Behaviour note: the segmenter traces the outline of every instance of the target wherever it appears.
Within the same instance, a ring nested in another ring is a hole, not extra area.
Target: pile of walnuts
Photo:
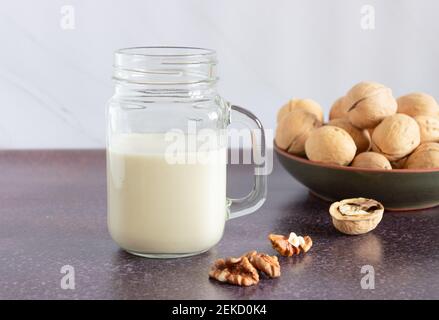
[[[278,278],[281,274],[279,261],[277,256],[273,256],[253,250],[239,257],[231,257],[218,259],[211,267],[209,273],[209,277],[220,282],[243,286],[251,286],[259,283],[260,278],[259,273],[265,274],[268,278]],[[268,237],[274,249],[282,256],[289,257],[300,254],[301,252],[305,253],[309,251],[313,244],[312,240],[310,236],[299,236],[292,232],[288,236],[272,234]]]
[[[324,123],[324,115],[322,109],[318,103],[310,99],[292,99],[278,111],[275,142],[278,147],[292,154],[305,157],[312,161],[338,165],[377,169],[396,169],[439,168],[439,105],[433,97],[424,93],[411,93],[395,99],[390,88],[375,82],[360,82],[354,86],[342,97],[335,101],[330,110],[328,123]]]

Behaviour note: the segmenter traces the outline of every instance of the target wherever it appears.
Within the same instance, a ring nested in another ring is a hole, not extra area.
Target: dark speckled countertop
[[[221,243],[207,253],[193,257],[174,260],[152,260],[132,256],[119,249],[109,236],[106,227],[105,153],[101,151],[0,151],[0,299],[298,299],[352,299],[394,299],[439,298],[439,209],[402,213],[386,212],[382,222],[375,231],[365,235],[352,237],[339,234],[333,229],[328,214],[328,204],[312,196],[275,162],[274,171],[269,178],[268,200],[257,213],[227,222],[225,234]],[[244,288],[220,284],[208,279],[207,273],[211,263],[218,257],[235,256],[252,249],[273,253],[266,236],[272,232],[285,234],[291,231],[311,235],[315,244],[308,254],[291,258],[281,258],[282,277],[274,280],[263,279],[258,286]],[[242,195],[251,187],[250,167],[232,166],[229,171],[228,183],[232,196]],[[63,265],[72,265],[75,271],[75,290],[62,290],[60,284],[63,275],[60,271]],[[361,268],[365,265],[372,265],[375,271],[375,290],[361,289]]]

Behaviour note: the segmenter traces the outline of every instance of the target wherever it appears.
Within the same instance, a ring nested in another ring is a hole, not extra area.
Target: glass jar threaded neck
[[[217,81],[216,68],[217,62],[215,52],[212,50],[199,48],[185,47],[134,47],[117,50],[114,56],[113,77],[116,81],[121,82],[138,85],[159,86],[189,86],[193,85],[200,86],[214,86]]]

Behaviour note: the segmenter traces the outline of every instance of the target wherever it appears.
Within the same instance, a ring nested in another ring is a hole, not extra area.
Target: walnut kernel
[[[283,256],[287,256],[289,257],[295,254],[299,254],[302,250],[305,254],[311,248],[312,244],[312,239],[308,236],[301,237],[292,232],[288,237],[286,236],[274,234],[270,234],[268,238],[271,242],[273,247],[277,252]]]
[[[231,257],[226,259],[220,259],[216,260],[209,273],[210,277],[217,280],[221,282],[226,282],[230,284],[238,285],[243,286],[249,286],[257,284],[259,281],[259,275],[255,267],[251,264],[249,260],[246,256],[241,256],[243,257],[235,258]]]
[[[276,256],[270,256],[264,253],[259,253],[255,251],[251,251],[245,255],[249,260],[252,265],[258,270],[264,273],[271,278],[275,278],[280,276],[280,267],[278,259]]]

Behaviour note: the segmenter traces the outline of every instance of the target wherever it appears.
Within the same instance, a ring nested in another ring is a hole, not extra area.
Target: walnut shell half
[[[354,235],[363,234],[375,229],[381,220],[383,215],[384,209],[383,205],[376,200],[364,198],[353,198],[351,199],[347,199],[336,202],[331,205],[329,210],[334,227],[341,232],[350,235]]]

